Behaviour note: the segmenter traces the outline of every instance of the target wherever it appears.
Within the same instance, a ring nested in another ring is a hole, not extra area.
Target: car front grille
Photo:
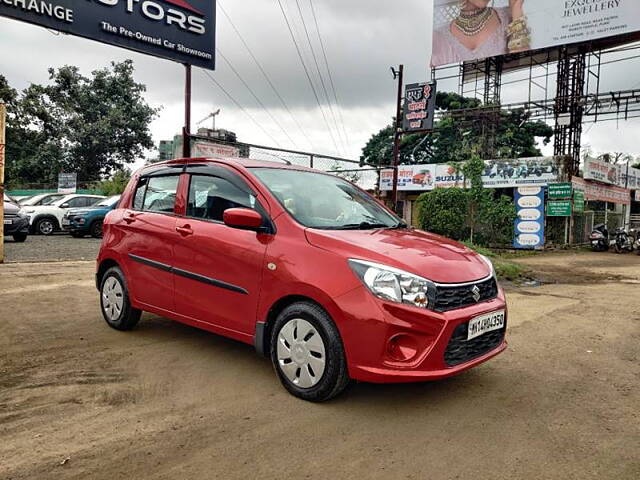
[[[487,301],[496,298],[498,294],[498,287],[495,278],[476,283],[460,286],[448,286],[445,284],[437,285],[436,290],[436,296],[434,310],[440,312],[444,312]],[[477,287],[477,290],[473,290]]]
[[[504,338],[506,330],[506,321],[505,325],[502,329],[486,333],[471,340],[467,340],[468,334],[468,323],[461,324],[456,327],[448,345],[444,355],[445,363],[450,367],[456,366],[465,363],[481,356],[497,348],[502,342]]]

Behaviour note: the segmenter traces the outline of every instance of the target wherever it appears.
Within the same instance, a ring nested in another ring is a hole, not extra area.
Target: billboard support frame
[[[184,64],[185,70],[185,93],[184,106],[185,120],[183,130],[183,158],[187,158],[191,157],[191,134],[190,130],[191,122],[191,107],[192,85],[192,68],[190,64]]]

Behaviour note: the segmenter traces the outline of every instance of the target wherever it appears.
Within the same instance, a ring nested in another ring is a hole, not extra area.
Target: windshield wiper
[[[388,228],[391,230],[402,229],[406,229],[409,227],[407,223],[403,221],[400,221],[395,225],[391,227]]]
[[[381,228],[388,228],[388,225],[383,223],[374,223],[365,221],[357,224],[348,224],[340,226],[333,228],[339,230],[367,230]]]

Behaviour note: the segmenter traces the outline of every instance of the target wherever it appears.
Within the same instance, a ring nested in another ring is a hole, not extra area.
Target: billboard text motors
[[[640,1],[635,0],[435,0],[432,66],[439,66],[476,60],[496,56],[601,39],[640,31]]]
[[[138,51],[144,53],[213,70],[215,66],[215,2],[210,0],[50,0],[39,1],[28,0],[0,0],[0,17],[8,17],[63,32]]]

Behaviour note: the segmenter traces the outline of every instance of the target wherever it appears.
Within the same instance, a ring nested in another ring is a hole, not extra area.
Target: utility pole
[[[4,183],[5,177],[4,173],[5,155],[5,138],[6,116],[6,107],[4,103],[0,103],[0,264],[4,263],[4,190],[5,188]]]
[[[393,185],[392,194],[393,210],[398,214],[398,170],[400,151],[400,142],[402,134],[402,104],[403,82],[403,75],[404,65],[400,64],[398,71],[393,67],[391,68],[394,78],[398,80],[397,105],[396,122],[394,134],[393,165]]]
[[[191,88],[192,84],[191,71],[191,64],[185,64],[185,123],[183,129],[183,158],[189,158],[191,155],[190,135],[191,136],[190,128],[191,122]]]

